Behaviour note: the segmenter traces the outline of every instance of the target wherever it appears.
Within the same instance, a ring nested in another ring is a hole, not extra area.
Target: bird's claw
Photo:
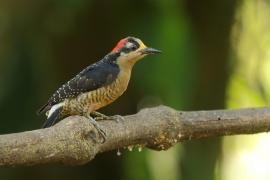
[[[94,125],[102,139],[102,140],[99,142],[103,144],[106,140],[106,132],[103,130],[98,126]]]
[[[105,131],[101,130],[103,129],[97,128],[99,134],[101,135],[102,139],[101,143],[104,143],[106,140],[106,135]]]
[[[112,120],[117,122],[118,124],[119,122],[124,120],[124,117],[120,115],[114,115],[112,116],[107,116],[99,117],[95,117],[95,119],[96,121],[101,120]]]
[[[111,117],[104,115],[100,116],[97,116],[93,118],[97,121],[110,119],[109,118]]]
[[[124,117],[120,115],[114,115],[109,117],[108,116],[109,120],[113,120],[117,122],[118,124],[120,121],[124,121]]]
[[[93,112],[93,114],[97,117],[93,118],[97,121],[102,120],[113,120],[117,122],[118,124],[119,122],[124,120],[124,117],[120,115],[118,115],[108,116],[98,112]]]
[[[93,118],[89,115],[87,115],[87,117],[90,121],[94,127],[95,127],[99,134],[102,138],[102,141],[99,143],[104,143],[106,140],[106,132],[100,128],[100,127],[94,118]]]

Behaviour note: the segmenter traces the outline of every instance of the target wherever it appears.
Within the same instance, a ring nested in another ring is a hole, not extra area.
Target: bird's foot
[[[109,116],[103,114],[96,111],[90,113],[96,117],[93,118],[97,121],[102,120],[106,120],[110,118]]]
[[[93,114],[95,117],[96,115],[95,119],[96,121],[101,120],[113,120],[119,123],[119,122],[124,120],[124,117],[120,115],[108,116],[98,112],[95,111],[90,114]]]
[[[106,134],[104,130],[102,130],[94,118],[93,119],[90,115],[86,115],[86,116],[94,126],[97,130],[99,134],[102,138],[101,144],[102,142],[103,144],[106,140]]]
[[[113,120],[117,122],[118,124],[120,121],[124,121],[124,117],[120,115],[112,115],[114,116],[109,116],[109,120]]]

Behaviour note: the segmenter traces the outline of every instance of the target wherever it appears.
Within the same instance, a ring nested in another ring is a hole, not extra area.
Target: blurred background
[[[148,57],[136,64],[128,90],[121,98],[100,112],[110,115],[117,114],[122,115],[136,113],[139,109],[164,104],[180,110],[204,110],[263,106],[268,104],[270,89],[270,2],[266,0],[251,1],[217,0],[138,0],[134,1],[120,0],[111,1],[101,0],[56,0],[38,1],[0,0],[0,105],[1,119],[0,134],[39,129],[46,116],[36,116],[36,111],[60,85],[88,65],[100,59],[113,48],[117,41],[127,36],[135,36],[141,38],[147,45],[163,50],[163,55]],[[222,137],[198,140],[182,143],[165,152],[155,152],[144,148],[140,153],[137,148],[130,152],[121,149],[121,156],[117,156],[115,151],[101,154],[88,164],[76,167],[65,167],[58,165],[45,165],[32,167],[6,168],[0,169],[0,179],[37,179],[42,180],[53,179],[89,179],[146,180],[236,180],[270,179],[270,134],[263,133],[258,135]]]

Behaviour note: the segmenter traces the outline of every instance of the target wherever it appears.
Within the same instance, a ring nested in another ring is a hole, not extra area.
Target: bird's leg
[[[106,140],[106,134],[100,127],[94,118],[91,117],[90,113],[87,113],[85,116],[87,117],[97,130],[99,134],[100,134],[102,138],[102,142],[100,143],[104,143]]]
[[[124,120],[124,118],[120,115],[108,116],[96,111],[94,111],[90,113],[93,114],[95,117],[96,115],[95,120],[115,120],[117,122],[121,121],[119,120]]]

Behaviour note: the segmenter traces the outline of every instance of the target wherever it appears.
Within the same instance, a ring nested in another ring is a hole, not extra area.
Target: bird
[[[111,103],[121,96],[127,89],[131,75],[132,68],[136,62],[147,55],[161,53],[161,51],[147,46],[138,38],[130,36],[121,39],[111,51],[100,60],[95,63],[88,66],[71,79],[58,88],[41,108],[37,112],[37,114],[46,113],[47,119],[41,128],[47,128],[52,126],[65,117],[73,115],[81,115],[88,118],[98,131],[105,141],[106,133],[98,126],[97,120],[110,119],[110,117],[98,112],[99,109]],[[117,115],[115,119],[119,118]]]

